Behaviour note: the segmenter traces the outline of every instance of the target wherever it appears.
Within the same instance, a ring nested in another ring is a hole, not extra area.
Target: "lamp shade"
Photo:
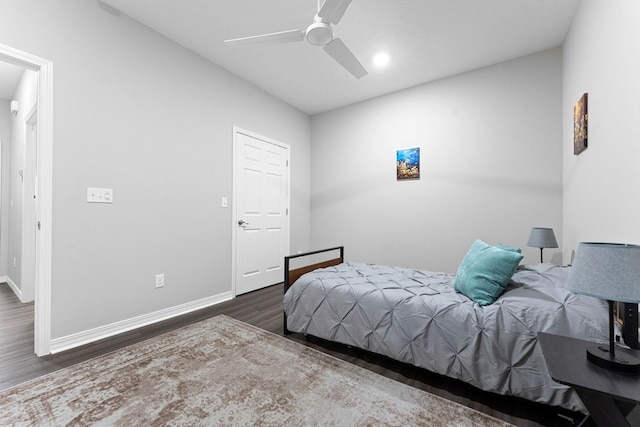
[[[532,227],[529,238],[526,246],[532,247],[543,248],[559,248],[554,234],[553,229],[549,228],[537,227]]]
[[[583,242],[578,245],[566,286],[567,290],[611,301],[634,303],[640,303],[640,246],[614,243],[593,243]]]

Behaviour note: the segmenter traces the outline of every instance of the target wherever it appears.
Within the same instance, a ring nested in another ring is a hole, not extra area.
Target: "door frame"
[[[234,125],[233,128],[233,149],[232,206],[231,224],[232,236],[232,268],[231,272],[232,282],[232,295],[235,299],[237,295],[236,290],[237,234],[237,187],[238,159],[237,151],[238,147],[238,135],[241,134],[258,139],[285,149],[287,153],[286,159],[287,163],[286,172],[287,185],[286,192],[286,213],[287,243],[290,247],[290,190],[291,186],[290,177],[290,151],[291,149],[289,145],[257,133],[242,128]]]
[[[38,142],[37,153],[40,168],[37,172],[38,188],[37,210],[40,223],[39,237],[34,244],[36,247],[31,256],[35,256],[37,261],[35,279],[34,341],[34,351],[37,356],[43,356],[51,353],[51,283],[52,261],[52,210],[53,188],[52,184],[53,148],[53,62],[2,44],[0,44],[0,60],[37,72],[38,76],[37,99],[36,103],[38,122],[36,137]]]

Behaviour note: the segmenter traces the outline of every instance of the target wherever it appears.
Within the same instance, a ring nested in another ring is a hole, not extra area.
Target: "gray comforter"
[[[289,330],[361,348],[441,374],[464,381],[484,390],[577,410],[584,411],[582,403],[572,390],[553,381],[548,372],[536,336],[540,331],[608,343],[608,310],[605,301],[575,294],[563,288],[570,267],[560,267],[544,264],[522,267],[515,273],[505,293],[493,304],[482,307],[453,289],[454,275],[359,263],[344,263],[333,267],[316,270],[301,277],[284,295],[284,306]]]

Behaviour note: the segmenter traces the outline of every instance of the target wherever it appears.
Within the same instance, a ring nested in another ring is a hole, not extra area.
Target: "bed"
[[[604,301],[570,292],[563,288],[571,268],[544,264],[517,267],[504,291],[492,304],[480,305],[454,289],[455,275],[396,267],[344,261],[344,247],[336,247],[285,258],[284,333],[297,332],[363,349],[440,374],[466,382],[480,389],[505,395],[511,395],[584,413],[585,407],[572,389],[552,381],[537,341],[537,332],[544,332],[608,343],[608,307]],[[327,254],[330,259],[295,268],[292,264],[307,256],[317,257]]]

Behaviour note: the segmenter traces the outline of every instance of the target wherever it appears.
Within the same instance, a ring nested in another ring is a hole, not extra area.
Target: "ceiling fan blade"
[[[299,30],[288,30],[290,31],[285,31],[266,34],[233,39],[225,40],[224,42],[231,46],[241,46],[257,44],[276,43],[280,43],[295,42],[304,40],[304,32]]]
[[[335,38],[329,43],[323,47],[325,51],[355,77],[358,79],[368,74],[366,70],[358,60],[339,38]]]
[[[337,25],[344,15],[346,11],[352,2],[352,0],[326,0],[318,12],[318,16],[324,20]]]

